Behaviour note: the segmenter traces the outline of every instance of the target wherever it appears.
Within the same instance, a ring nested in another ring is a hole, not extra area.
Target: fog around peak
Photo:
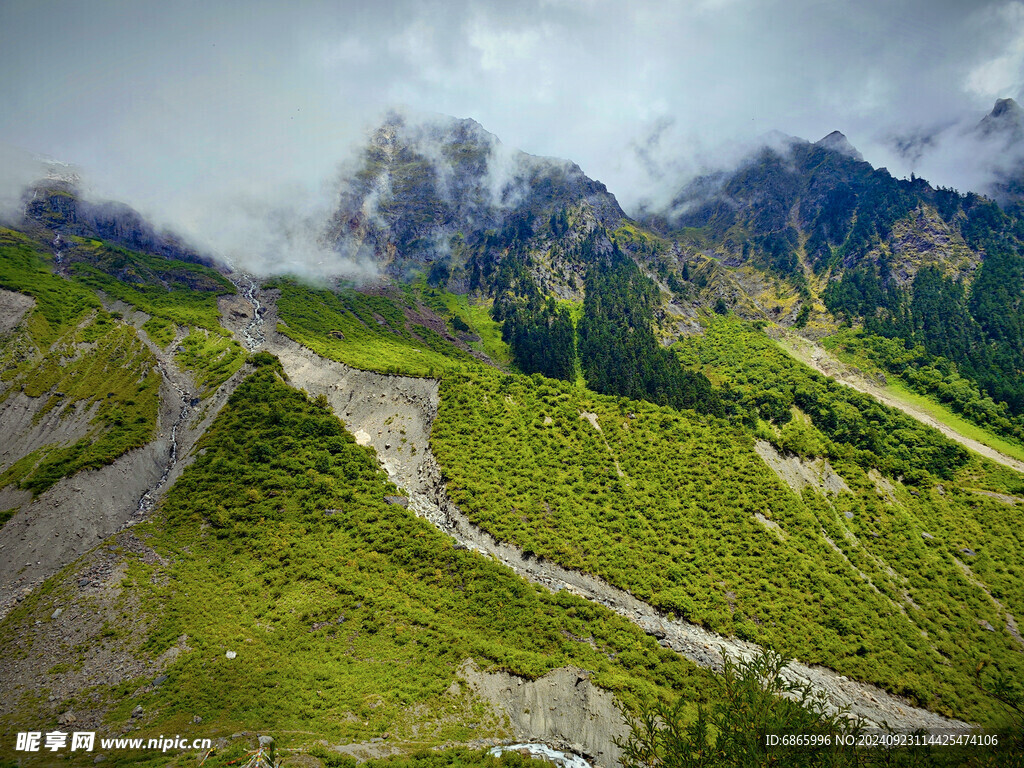
[[[669,199],[690,178],[737,161],[770,130],[815,141],[838,129],[871,164],[966,191],[987,185],[998,169],[970,161],[989,146],[970,131],[999,98],[1020,98],[1024,85],[1024,3],[1017,0],[973,3],[913,0],[904,3],[719,0],[685,3],[535,0],[522,3],[400,0],[376,6],[353,2],[164,4],[154,2],[44,0],[0,5],[0,143],[77,165],[92,195],[125,201],[151,220],[236,263],[266,269],[298,264],[313,270],[366,266],[356,244],[344,257],[323,248],[316,227],[337,202],[338,175],[396,104],[411,114],[442,114],[473,119],[500,139],[501,151],[570,159],[614,193],[628,212]],[[17,164],[3,162],[0,191],[12,187]],[[492,189],[502,187],[501,165],[496,163]]]

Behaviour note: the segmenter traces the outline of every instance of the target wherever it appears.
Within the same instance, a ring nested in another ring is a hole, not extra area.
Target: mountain
[[[1005,147],[1024,140],[1024,110],[1011,98],[997,99],[991,112],[980,121],[976,130],[982,136],[1000,141]]]
[[[854,148],[845,135],[838,130],[832,132],[818,141],[815,145],[834,152],[845,155],[857,161],[863,161],[864,159],[860,152]]]
[[[346,177],[333,218],[330,237],[339,248],[367,246],[394,276],[424,265],[450,266],[459,275],[465,267],[459,245],[476,246],[491,232],[515,231],[518,236],[530,235],[553,215],[572,209],[601,226],[613,226],[626,216],[603,184],[587,178],[576,164],[567,161],[533,156],[508,148],[474,121],[442,117],[413,123],[395,113],[376,129],[361,154],[354,171]]]
[[[332,227],[337,249],[369,247],[391,275],[404,276],[420,270],[434,286],[492,296],[494,314],[519,370],[572,380],[580,361],[598,391],[634,396],[645,393],[659,401],[694,405],[707,399],[711,389],[706,379],[681,372],[668,351],[659,348],[652,325],[660,300],[656,285],[640,271],[610,233],[629,223],[614,197],[572,163],[509,150],[472,120],[443,119],[412,124],[395,115],[375,131],[354,172],[346,179]],[[579,358],[569,309],[557,305],[555,299],[578,301],[585,293],[594,298],[600,285],[609,302],[585,302]],[[613,317],[605,309],[615,301]]]
[[[994,198],[1005,205],[1019,205],[1024,202],[1024,110],[1012,98],[998,100],[991,112],[982,119],[975,129],[975,133],[994,149],[997,156],[995,167],[995,177],[990,190]]]
[[[737,756],[764,732],[853,734],[849,715],[871,729],[962,733],[975,724],[999,732],[1001,745],[885,753],[922,764],[1000,764],[1024,752],[1011,681],[1022,679],[1024,435],[1012,398],[1020,374],[1021,220],[990,201],[874,170],[838,131],[815,143],[788,138],[681,190],[671,207],[644,221],[629,220],[607,190],[571,163],[511,151],[471,120],[389,118],[342,177],[329,239],[378,259],[390,277],[364,285],[309,283],[289,276],[254,280],[198,262],[126,207],[86,204],[68,180],[43,181],[27,193],[25,219],[0,234],[0,762],[35,764],[196,765],[352,766],[356,757],[379,766],[524,766],[522,756],[487,756],[489,746],[540,742],[611,768],[653,748]],[[918,418],[804,365],[785,349],[809,344],[813,363],[835,350],[873,379],[895,376],[930,397],[931,416]],[[56,732],[96,732],[93,750],[51,752]],[[844,747],[829,755],[837,765],[861,765],[878,753]],[[960,403],[969,431],[941,403]],[[796,765],[803,754],[781,750],[778,761]],[[25,750],[38,730],[41,750]]]
[[[140,252],[161,257],[211,266],[213,262],[210,257],[201,255],[174,235],[158,232],[137,211],[122,203],[111,201],[96,202],[82,198],[76,179],[49,178],[33,185],[26,189],[23,228],[35,233],[59,233],[66,243],[70,244],[70,238],[97,239]]]
[[[898,261],[901,280],[911,279],[921,263],[915,256],[914,248],[928,260],[941,262],[959,274],[974,270],[978,256],[967,253],[950,220],[961,206],[956,196],[944,190],[935,190],[920,180],[896,180],[884,168],[876,169],[864,161],[841,133],[835,132],[815,143],[792,138],[781,149],[765,147],[730,173],[698,179],[684,187],[661,215],[650,222],[666,234],[686,228],[704,228],[723,249],[723,257],[742,263],[753,262],[788,278],[823,271],[841,262],[845,267],[866,257],[877,258],[883,245]],[[894,227],[915,212],[930,219],[922,231],[927,242],[903,242]],[[925,212],[941,210],[946,216],[930,216]]]
[[[759,311],[736,305],[744,314],[803,325],[813,321],[824,333],[834,328],[834,319],[860,322],[867,333],[902,340],[910,349],[919,344],[924,350],[914,366],[927,368],[939,359],[951,364],[980,391],[955,407],[982,420],[977,404],[987,396],[1001,409],[1000,430],[1018,435],[1024,407],[1020,373],[1024,368],[1022,225],[1017,215],[978,195],[933,187],[921,178],[897,179],[861,160],[841,135],[833,133],[816,144],[794,139],[781,148],[765,148],[734,170],[696,180],[683,188],[666,211],[649,219],[648,224],[688,245],[688,259],[712,256],[717,262],[733,269],[747,266],[790,287],[763,288],[753,296]],[[987,130],[1007,130],[1017,112],[1008,102],[995,111]],[[893,373],[917,377],[892,360],[886,363]]]
[[[950,120],[904,133],[895,134],[889,138],[890,147],[913,167],[928,166],[937,160],[943,168],[965,166],[970,169],[969,177],[975,181],[971,191],[989,196],[1005,207],[1017,205],[1024,199],[1024,185],[1021,180],[1024,176],[1024,111],[1013,98],[997,99],[991,111],[976,122]]]

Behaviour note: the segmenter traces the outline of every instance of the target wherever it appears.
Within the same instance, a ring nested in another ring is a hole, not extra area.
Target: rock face
[[[50,179],[38,183],[25,192],[25,223],[58,232],[65,237],[75,236],[105,240],[133,250],[167,258],[212,265],[212,260],[203,256],[170,234],[157,232],[138,212],[123,203],[111,202],[94,202],[83,199],[77,186],[72,180]]]
[[[15,329],[25,315],[35,304],[35,299],[20,293],[0,289],[0,337],[5,336]],[[0,382],[0,392],[5,386]]]
[[[602,183],[589,179],[576,164],[567,161],[533,156],[507,147],[473,120],[442,117],[414,123],[394,113],[373,133],[355,168],[343,180],[338,206],[328,230],[328,238],[342,253],[365,249],[386,265],[391,274],[401,276],[411,267],[440,262],[453,257],[462,243],[483,237],[485,232],[508,230],[514,237],[529,237],[540,222],[569,206],[584,205],[602,223],[610,226],[625,218],[620,206]]]
[[[622,752],[613,741],[627,737],[628,730],[611,694],[593,685],[587,671],[572,667],[556,669],[533,682],[504,672],[483,673],[471,660],[464,663],[459,671],[477,695],[505,713],[516,740],[540,741],[564,750],[587,756],[595,765],[610,768],[618,764]]]

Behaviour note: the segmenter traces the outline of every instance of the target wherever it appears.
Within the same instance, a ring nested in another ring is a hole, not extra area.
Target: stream
[[[166,362],[162,359],[158,359],[158,367],[163,377],[178,393],[181,405],[180,411],[171,428],[170,439],[170,452],[160,480],[141,496],[132,517],[123,527],[128,527],[142,520],[155,506],[159,492],[165,484],[178,459],[178,427],[183,424],[190,414],[197,401],[193,395],[177,384],[175,380],[169,373]],[[263,320],[264,309],[258,295],[258,284],[252,276],[241,272],[237,279],[233,276],[228,276],[240,293],[253,307],[253,316],[241,333],[246,347],[250,350],[256,349],[264,343]]]
[[[253,277],[244,273],[240,273],[237,279],[230,275],[228,276],[239,292],[253,307],[253,316],[245,328],[241,331],[245,345],[250,351],[261,347],[265,340],[263,316],[265,309],[260,301],[258,285]]]
[[[553,763],[561,768],[592,768],[590,763],[580,756],[570,752],[565,752],[554,749],[545,744],[539,743],[521,743],[519,744],[496,746],[489,750],[490,755],[497,757],[506,752],[515,752]]]
[[[158,366],[162,376],[178,393],[181,405],[179,413],[171,427],[170,438],[170,450],[160,480],[146,491],[140,498],[131,519],[125,523],[122,529],[138,523],[152,510],[155,505],[158,494],[165,484],[178,459],[178,445],[177,436],[179,427],[188,417],[195,402],[193,396],[177,384],[169,374],[164,362],[160,359]]]

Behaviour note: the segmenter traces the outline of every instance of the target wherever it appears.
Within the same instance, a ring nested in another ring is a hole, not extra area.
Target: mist
[[[49,178],[59,178],[73,180],[79,177],[79,171],[74,166],[30,153],[21,149],[0,143],[0,224],[16,224],[21,217],[24,209],[26,189],[36,181]]]
[[[347,239],[334,244],[328,237],[328,222],[337,205],[336,191],[326,180],[314,185],[283,179],[275,182],[251,183],[239,188],[230,186],[217,190],[205,190],[192,197],[174,198],[163,207],[151,210],[147,215],[165,228],[178,234],[193,247],[236,270],[262,276],[291,275],[314,280],[336,277],[359,282],[372,281],[381,276],[371,248]]]
[[[950,180],[946,183],[962,192],[974,191],[1000,200],[1003,194],[1002,186],[1013,177],[1024,178],[1024,113],[1005,116],[993,122],[987,117],[981,120],[972,114],[950,124],[922,128],[914,133],[894,136],[889,140],[896,155],[894,162],[909,168],[912,173],[929,180]],[[1017,94],[1016,99],[1021,101],[1021,94]]]
[[[977,137],[960,128],[976,124],[999,97],[1019,97],[1024,89],[1024,3],[911,0],[902,3],[720,0],[687,3],[533,0],[523,3],[397,0],[387,4],[309,2],[287,6],[266,2],[201,3],[17,1],[0,4],[0,142],[34,155],[60,159],[79,167],[92,197],[124,201],[155,223],[242,270],[363,273],[369,268],[368,255],[354,242],[339,253],[323,244],[322,224],[337,202],[339,173],[390,108],[474,119],[501,139],[500,147],[571,160],[615,194],[628,213],[668,200],[692,177],[734,162],[771,130],[814,141],[838,128],[870,162],[900,176],[916,173],[939,185],[980,190],[1000,172],[1000,152],[978,166]],[[0,156],[0,193],[8,204],[24,172]],[[907,138],[929,139],[921,152],[907,151]]]

